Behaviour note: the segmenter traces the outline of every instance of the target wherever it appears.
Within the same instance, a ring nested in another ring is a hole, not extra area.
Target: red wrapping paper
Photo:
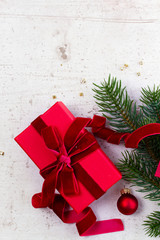
[[[88,175],[99,185],[101,189],[105,192],[122,177],[120,173],[111,161],[102,150],[99,148],[82,158],[79,163]],[[34,162],[38,167],[41,170],[56,160],[54,154],[46,148],[44,141],[34,128],[34,127],[30,125],[21,133],[15,138],[16,141]],[[63,139],[68,129],[72,123],[75,119],[75,118],[62,102],[58,102],[47,111],[41,115],[42,120],[47,124],[45,125],[56,127],[62,138]],[[59,189],[58,189],[63,197],[76,212],[79,213],[87,207],[91,203],[96,199],[93,196],[79,180],[78,178],[77,180],[79,187],[79,193],[75,195],[66,195]]]

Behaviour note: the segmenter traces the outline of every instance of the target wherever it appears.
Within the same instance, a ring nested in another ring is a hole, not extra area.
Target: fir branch
[[[160,236],[160,211],[155,211],[148,216],[148,220],[145,221],[143,225],[145,226],[145,230],[147,234],[151,237],[156,237]]]
[[[143,125],[156,122],[160,124],[160,88],[154,86],[153,91],[148,87],[147,89],[143,88],[141,92],[142,94],[140,100],[142,105],[138,106],[140,109],[138,114],[136,104],[129,97],[127,93],[126,89],[121,87],[121,81],[117,82],[116,78],[111,78],[109,75],[108,82],[104,81],[100,86],[94,84],[96,88],[94,89],[96,102],[100,108],[100,110],[103,114],[110,122],[110,126],[115,130],[119,132],[131,132]],[[138,149],[133,150],[130,154],[127,150],[123,153],[123,157],[117,165],[117,166],[122,173],[124,179],[131,182],[133,186],[138,186],[141,188],[137,191],[146,193],[145,198],[149,199],[152,201],[157,201],[160,206],[160,179],[154,176],[160,157],[160,135],[156,135],[154,136],[150,136],[146,138],[139,143]],[[160,236],[160,212],[153,212],[148,218],[148,219],[144,224],[146,228],[146,232],[151,236]]]
[[[117,79],[113,78],[109,75],[107,83],[104,79],[104,82],[99,86],[95,84],[94,85],[96,88],[92,90],[95,92],[94,98],[96,99],[96,102],[100,108],[100,111],[104,113],[102,114],[109,120],[110,124],[116,131],[121,132],[131,132],[139,127],[140,127],[143,117],[141,110],[138,114],[136,104],[130,99],[126,90],[121,85],[121,81],[117,81]]]
[[[156,122],[160,122],[160,89],[159,85],[156,89],[155,84],[152,91],[149,87],[147,88],[142,88],[141,94],[142,94],[140,101],[141,101],[143,105],[140,106],[143,112],[146,119],[152,119],[152,121]]]
[[[153,135],[155,136],[150,136],[145,138],[144,140],[145,144],[144,149],[145,147],[146,151],[150,156],[151,157],[150,162],[154,163],[153,162],[156,164],[156,167],[159,162],[160,158],[160,135]],[[138,151],[140,152],[141,150],[140,151],[140,147],[139,145]],[[147,157],[145,154],[145,158]]]
[[[118,162],[117,166],[122,173],[124,179],[131,182],[133,187],[134,186],[138,186],[141,188],[140,189],[136,191],[148,193],[145,196],[146,199],[150,199],[152,201],[159,201],[160,203],[160,179],[155,177],[154,178],[153,171],[155,174],[156,168],[157,167],[150,162],[150,164],[146,164],[146,159],[141,156],[136,150],[134,151],[130,153],[126,150],[123,154],[122,152],[123,158]]]

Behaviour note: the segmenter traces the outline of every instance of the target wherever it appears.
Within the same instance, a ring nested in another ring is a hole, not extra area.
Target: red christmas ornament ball
[[[123,214],[126,215],[130,215],[132,214],[137,210],[138,206],[138,202],[135,196],[134,196],[130,193],[130,189],[129,189],[126,188],[121,190],[121,194],[122,194],[118,200],[117,205],[118,210]]]

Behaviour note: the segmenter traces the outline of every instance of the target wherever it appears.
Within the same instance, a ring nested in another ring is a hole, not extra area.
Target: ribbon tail
[[[57,177],[58,179],[59,170],[57,166],[55,169],[53,169],[51,173],[47,175],[46,179],[44,181],[42,188],[42,192],[37,194],[33,195],[32,199],[32,203],[33,207],[38,208],[44,208],[49,206],[52,205],[53,201],[54,201],[55,191],[57,183]]]
[[[45,208],[46,206],[47,205],[43,205],[42,202],[42,193],[40,192],[41,193],[34,194],[32,197],[32,206],[35,208]]]
[[[76,194],[79,192],[79,189],[77,181],[75,176],[74,171],[72,167],[67,166],[67,164],[65,164],[59,175],[60,180],[61,184],[62,190],[65,195]]]
[[[89,236],[102,234],[114,232],[121,231],[125,230],[124,229],[124,227],[122,222],[121,219],[111,219],[109,220],[98,221],[93,224],[93,225],[84,232],[81,234],[79,235],[82,236]]]
[[[91,208],[89,207],[88,207],[79,214],[78,214],[73,210],[66,210],[68,206],[67,202],[62,198],[62,196],[56,194],[53,205],[52,204],[52,209],[55,213],[63,222],[68,223],[74,223],[76,222],[77,229],[79,233],[80,236],[88,236],[95,235],[112,232],[120,231],[124,230],[124,227],[122,222],[120,219],[116,219],[100,221],[96,221],[96,217]]]
[[[110,143],[115,144],[119,144],[122,139],[126,140],[125,139],[128,135],[128,133],[119,133],[113,130],[106,127],[105,126],[106,122],[106,118],[101,116],[94,115],[93,119],[89,122],[88,121],[87,127],[91,127],[92,128],[92,132],[95,136],[105,140]]]

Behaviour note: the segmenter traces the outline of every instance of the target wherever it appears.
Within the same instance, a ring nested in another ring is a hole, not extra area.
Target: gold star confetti
[[[122,71],[130,66],[128,64],[124,64],[123,67],[120,68],[121,72]]]
[[[53,95],[52,98],[55,99],[58,97],[55,95]]]
[[[143,61],[141,61],[140,60],[139,65],[143,65]]]
[[[2,151],[0,151],[0,155],[4,155],[4,152]]]
[[[78,95],[80,96],[84,96],[84,94],[82,92]]]
[[[84,78],[82,79],[81,79],[80,83],[82,84],[86,83],[86,79]]]
[[[137,75],[140,76],[142,74],[139,72],[137,72]]]

